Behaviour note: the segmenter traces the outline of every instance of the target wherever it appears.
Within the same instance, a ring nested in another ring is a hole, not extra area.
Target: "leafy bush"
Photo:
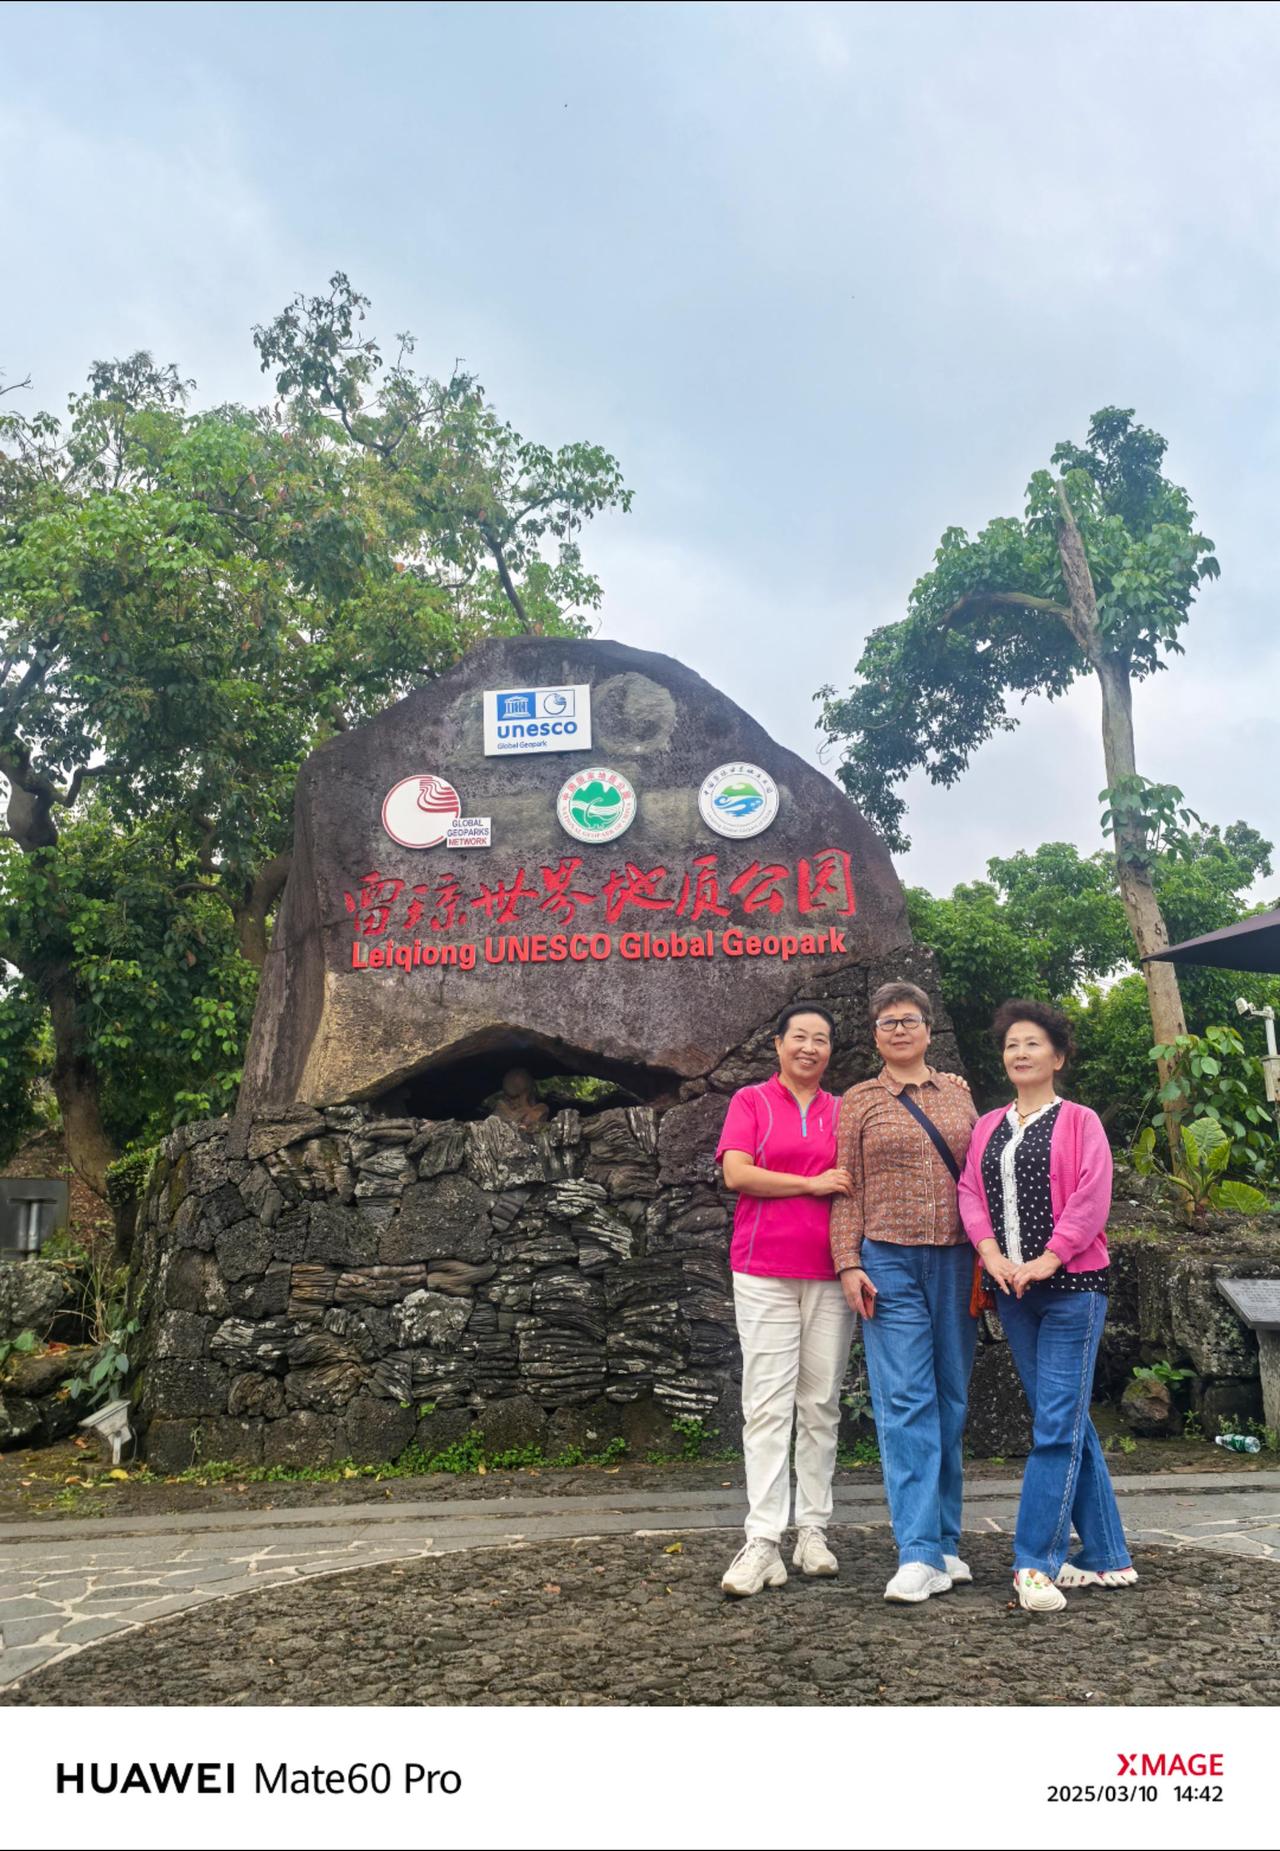
[[[1160,1110],[1151,1118],[1153,1128],[1163,1127],[1165,1110],[1173,1110],[1183,1124],[1206,1118],[1217,1124],[1230,1145],[1227,1159],[1219,1159],[1216,1174],[1224,1167],[1264,1180],[1280,1174],[1280,1150],[1275,1121],[1266,1099],[1262,1059],[1249,1054],[1239,1033],[1231,1026],[1209,1025],[1202,1034],[1184,1034],[1171,1043],[1158,1045],[1150,1049],[1149,1060],[1169,1062],[1170,1076],[1156,1094]]]
[[[1191,1227],[1201,1226],[1207,1208],[1251,1214],[1261,1213],[1267,1206],[1267,1198],[1252,1185],[1226,1177],[1236,1148],[1219,1121],[1206,1115],[1178,1127],[1179,1151],[1173,1165],[1167,1168],[1160,1158],[1157,1132],[1153,1126],[1146,1127],[1136,1142],[1133,1161],[1140,1174],[1156,1176],[1178,1203]]]

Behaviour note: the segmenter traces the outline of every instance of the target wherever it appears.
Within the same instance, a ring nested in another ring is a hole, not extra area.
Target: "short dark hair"
[[[1061,1011],[1045,1003],[1032,999],[1008,999],[997,1009],[992,1024],[992,1035],[998,1049],[1002,1050],[1011,1028],[1019,1022],[1029,1022],[1040,1028],[1048,1037],[1056,1052],[1064,1056],[1064,1063],[1069,1064],[1077,1050],[1069,1018]]]
[[[834,1017],[826,1007],[820,1004],[797,1000],[782,1010],[777,1020],[775,1038],[780,1039],[784,1036],[791,1021],[797,1016],[812,1014],[817,1015],[825,1020],[830,1031],[833,1047],[836,1039],[836,1023]]]
[[[869,1001],[869,1017],[873,1028],[883,1009],[895,1003],[907,1002],[918,1008],[926,1026],[931,1028],[933,1023],[933,1011],[931,998],[921,987],[906,981],[884,983],[876,989]]]

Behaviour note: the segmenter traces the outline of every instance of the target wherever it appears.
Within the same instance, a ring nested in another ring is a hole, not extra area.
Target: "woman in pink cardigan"
[[[1111,1203],[1112,1162],[1106,1134],[1095,1112],[1057,1096],[1054,1082],[1073,1049],[1067,1017],[1037,1001],[1015,1000],[1001,1005],[992,1028],[1017,1097],[1013,1105],[983,1115],[975,1127],[958,1193],[962,1222],[997,1290],[1001,1321],[1033,1415],[1033,1449],[1025,1470],[1014,1542],[1014,1586],[1021,1606],[1041,1612],[1064,1607],[1062,1588],[1130,1586],[1136,1580],[1099,1438],[1088,1415],[1096,1360],[1106,1314],[1109,1258],[1105,1230]],[[1080,1538],[1079,1552],[1067,1560],[1072,1525]]]

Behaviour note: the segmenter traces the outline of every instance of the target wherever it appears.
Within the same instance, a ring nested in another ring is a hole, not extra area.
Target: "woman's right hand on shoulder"
[[[826,1196],[840,1194],[848,1196],[853,1194],[853,1183],[849,1170],[842,1168],[832,1168],[807,1179],[809,1193],[816,1196]]]

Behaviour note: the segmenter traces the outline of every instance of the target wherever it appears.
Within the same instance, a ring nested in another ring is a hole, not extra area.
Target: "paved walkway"
[[[360,1504],[262,1512],[227,1512],[9,1524],[0,1530],[0,1687],[101,1640],[198,1606],[267,1587],[372,1564],[566,1538],[738,1529],[744,1504],[740,1488],[612,1492],[604,1482],[577,1496],[540,1495]],[[1279,1470],[1244,1474],[1206,1473],[1117,1478],[1116,1489],[1131,1542],[1280,1560],[1280,1474]],[[966,1500],[966,1530],[997,1535],[1013,1528],[1019,1483],[1012,1479],[974,1483]],[[880,1485],[867,1483],[837,1489],[835,1522],[862,1525],[888,1522]]]

